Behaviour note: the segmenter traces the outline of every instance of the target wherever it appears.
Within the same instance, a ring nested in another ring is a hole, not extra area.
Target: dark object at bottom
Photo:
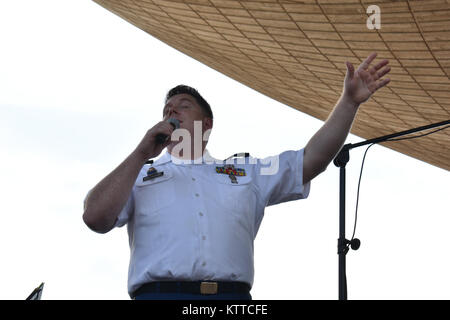
[[[199,297],[205,296],[209,296],[213,299],[215,295],[226,294],[239,294],[249,295],[250,287],[247,283],[241,282],[231,282],[221,281],[217,282],[209,281],[161,281],[157,282],[151,282],[143,285],[133,293],[132,297],[135,298],[143,294],[150,293],[155,293],[159,294],[170,293],[186,294],[199,295]]]

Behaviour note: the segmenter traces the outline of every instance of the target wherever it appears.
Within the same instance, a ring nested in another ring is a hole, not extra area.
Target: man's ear
[[[208,131],[206,130],[212,129],[213,125],[213,119],[208,117],[205,117],[203,120],[203,132]]]

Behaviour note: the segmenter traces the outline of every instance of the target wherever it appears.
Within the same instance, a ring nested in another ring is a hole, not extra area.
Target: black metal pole
[[[340,166],[340,196],[339,205],[340,209],[339,224],[338,254],[339,256],[339,300],[347,300],[346,275],[346,263],[345,240],[346,239],[345,232],[345,198],[346,200],[345,187],[346,183],[345,179],[346,175],[345,176],[346,171],[345,166]]]
[[[339,286],[339,300],[347,300],[346,272],[346,265],[347,241],[345,235],[345,209],[346,195],[345,191],[346,187],[346,165],[349,160],[349,153],[348,149],[345,145],[338,155],[334,160],[334,164],[340,168],[340,177],[339,188],[340,192],[339,203],[339,235],[338,244],[339,266],[338,272]]]
[[[365,145],[373,143],[378,143],[386,141],[390,139],[409,134],[424,130],[431,129],[436,127],[445,125],[450,124],[450,120],[440,122],[436,123],[415,128],[396,133],[391,134],[376,138],[371,139],[354,144],[348,144],[346,145],[348,150]]]
[[[349,160],[349,150],[354,148],[373,143],[378,143],[401,136],[445,125],[450,124],[450,120],[440,122],[391,134],[376,138],[371,139],[355,144],[345,144],[341,150],[335,158],[333,162],[340,169],[339,182],[340,197],[339,198],[339,235],[338,244],[339,266],[338,270],[339,288],[339,300],[347,300],[347,290],[346,267],[346,255],[348,251],[348,245],[352,243],[352,242],[346,239],[345,232],[345,208],[346,196],[345,192],[346,186],[346,174],[345,167]],[[358,245],[351,247],[356,250],[359,247],[359,240],[355,239],[358,243]]]

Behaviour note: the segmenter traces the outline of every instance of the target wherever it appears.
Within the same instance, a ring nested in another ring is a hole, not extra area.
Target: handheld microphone
[[[156,142],[159,144],[162,144],[166,142],[169,137],[168,135],[162,134],[158,134],[156,138]],[[170,118],[166,121],[169,122],[171,124],[174,130],[178,129],[180,126],[180,121],[174,118]]]

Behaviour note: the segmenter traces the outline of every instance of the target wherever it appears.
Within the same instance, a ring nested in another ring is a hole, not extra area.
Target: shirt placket
[[[194,199],[194,206],[195,210],[194,214],[199,226],[198,241],[200,250],[198,252],[198,260],[200,268],[203,269],[207,267],[208,263],[207,249],[209,236],[208,232],[207,223],[209,218],[208,213],[206,210],[206,195],[201,191],[206,189],[201,187],[200,182],[203,179],[199,179],[198,175],[201,173],[201,165],[190,165],[189,168],[190,177],[192,184],[192,192]]]

